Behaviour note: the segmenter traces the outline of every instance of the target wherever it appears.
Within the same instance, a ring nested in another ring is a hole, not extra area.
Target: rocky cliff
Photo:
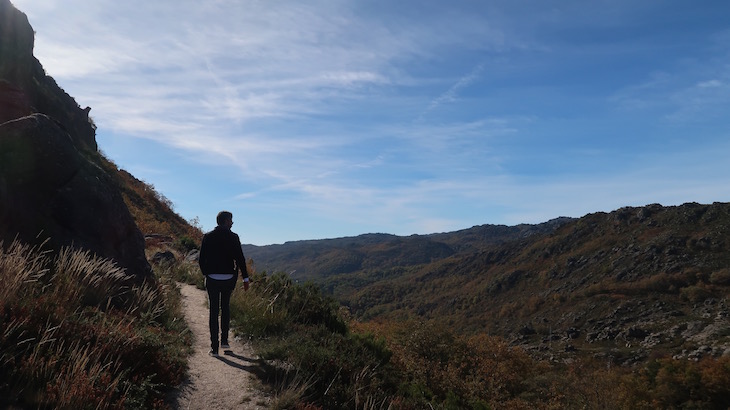
[[[0,0],[0,240],[7,244],[15,238],[35,245],[47,241],[44,246],[54,249],[70,246],[86,249],[100,256],[113,259],[130,273],[141,279],[150,274],[150,268],[144,253],[144,238],[131,216],[113,176],[108,173],[98,152],[95,137],[95,126],[89,117],[89,108],[82,108],[46,74],[40,62],[33,56],[34,32],[25,14],[16,9],[8,0]]]

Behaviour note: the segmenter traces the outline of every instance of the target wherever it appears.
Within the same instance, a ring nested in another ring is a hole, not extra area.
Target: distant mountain
[[[258,270],[273,272],[288,272],[296,279],[320,281],[325,277],[371,269],[383,270],[395,267],[414,266],[429,263],[459,254],[469,254],[488,247],[552,231],[572,219],[563,217],[542,224],[509,226],[501,225],[482,225],[459,231],[427,235],[414,235],[406,237],[377,233],[332,239],[295,241],[282,244],[265,246],[243,245],[243,250],[247,258],[253,259]]]
[[[253,259],[258,270],[291,272],[293,279],[312,280],[349,307],[355,317],[371,320],[398,320],[406,318],[441,321],[460,332],[500,335],[537,353],[556,358],[584,354],[610,358],[619,363],[643,361],[656,351],[684,357],[730,354],[730,203],[704,205],[690,203],[674,207],[655,205],[622,208],[610,213],[593,213],[578,219],[561,218],[540,225],[497,226],[485,225],[450,233],[404,237],[380,234],[316,241],[303,241],[262,247],[244,246],[245,254]]]

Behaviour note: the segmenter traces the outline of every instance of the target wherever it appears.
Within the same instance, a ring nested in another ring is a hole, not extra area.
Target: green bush
[[[176,241],[176,245],[177,247],[185,252],[188,252],[195,249],[199,249],[199,246],[195,240],[187,236],[182,236]]]
[[[236,291],[231,305],[238,331],[252,338],[268,372],[266,379],[273,387],[276,397],[271,408],[342,409],[483,409],[498,408],[521,409],[592,409],[605,408],[628,409],[676,408],[710,409],[730,407],[730,358],[707,358],[697,362],[669,359],[657,359],[644,368],[609,366],[602,360],[576,359],[568,364],[539,360],[501,338],[482,334],[458,335],[446,324],[437,321],[423,322],[408,320],[359,323],[345,321],[338,306],[311,284],[296,285],[286,274],[253,274],[250,292]],[[705,286],[698,284],[683,289],[681,296],[694,299],[705,297]]]
[[[685,360],[677,360],[668,358],[655,360],[639,371],[629,376],[625,377],[626,385],[631,387],[625,397],[626,408],[650,408],[723,409],[730,408],[730,357],[724,356],[718,359],[710,358],[705,358],[697,362]]]
[[[327,409],[360,408],[365,402],[385,401],[394,387],[389,381],[391,370],[389,363],[391,354],[384,342],[371,335],[351,333],[339,312],[339,306],[332,298],[323,296],[319,288],[309,283],[302,285],[293,283],[286,274],[280,273],[269,276],[265,274],[253,274],[250,292],[243,292],[240,287],[234,292],[231,309],[237,332],[257,338],[257,351],[269,364],[270,382],[285,380],[290,382],[278,383],[280,394],[299,391],[301,401]]]
[[[175,281],[194,285],[199,289],[205,289],[204,278],[197,263],[182,261],[180,261],[164,266],[159,266],[156,268],[162,270],[161,277],[168,277]]]
[[[238,332],[254,338],[263,338],[273,335],[282,334],[288,327],[290,320],[287,309],[277,302],[282,291],[281,288],[282,284],[277,280],[270,280],[265,273],[261,275],[251,275],[251,292],[244,292],[239,285],[232,295],[231,306],[231,318]]]

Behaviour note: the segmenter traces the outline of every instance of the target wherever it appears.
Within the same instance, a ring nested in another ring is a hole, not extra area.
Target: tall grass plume
[[[150,281],[138,286],[116,263],[80,250],[66,248],[54,253],[14,241],[6,246],[0,243],[0,281],[5,284],[0,290],[0,407],[47,408],[165,408],[161,387],[178,385],[184,378],[187,330],[167,304],[167,296],[160,281]]]

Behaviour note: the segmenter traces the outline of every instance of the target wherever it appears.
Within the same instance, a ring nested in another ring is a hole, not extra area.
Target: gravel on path
[[[219,357],[209,357],[210,344],[209,340],[207,294],[193,285],[180,284],[185,318],[194,336],[193,346],[194,352],[189,358],[188,379],[180,389],[177,404],[177,409],[267,409],[268,398],[263,393],[252,386],[257,364],[255,355],[251,348],[240,341],[230,337],[230,349],[221,349]]]

